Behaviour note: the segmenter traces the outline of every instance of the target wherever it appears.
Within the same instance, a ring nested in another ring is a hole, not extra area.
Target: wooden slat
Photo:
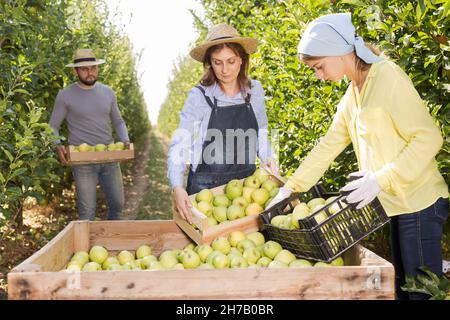
[[[270,268],[250,269],[199,270],[136,271],[80,273],[79,289],[67,288],[67,281],[74,274],[54,273],[41,273],[40,278],[36,278],[36,273],[22,273],[18,279],[17,274],[8,278],[12,288],[9,293],[9,299],[16,299],[24,298],[33,299],[320,299],[393,299],[393,274],[390,267],[380,267],[380,275],[379,280],[374,287],[369,281],[371,276],[366,267],[334,267],[332,273],[328,267],[314,268],[306,268],[268,269]]]
[[[90,248],[90,225],[88,220],[83,220],[85,221],[74,221],[74,252],[81,251],[88,251]]]
[[[74,222],[70,222],[68,226],[37,252],[12,270],[14,272],[18,272],[30,269],[29,265],[36,265],[32,267],[34,270],[39,265],[42,271],[56,271],[62,269],[74,252]]]

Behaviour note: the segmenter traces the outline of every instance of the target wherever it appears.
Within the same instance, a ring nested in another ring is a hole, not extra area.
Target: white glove
[[[275,205],[283,200],[287,198],[291,195],[292,191],[290,189],[283,187],[282,186],[279,190],[279,191],[275,197],[272,200],[266,207],[265,210],[266,210]]]
[[[349,177],[359,177],[359,178],[349,183],[340,190],[346,192],[350,192],[346,198],[347,202],[352,203],[358,203],[355,209],[361,209],[372,201],[381,191],[381,189],[375,177],[375,174],[372,172],[361,171],[350,174]]]

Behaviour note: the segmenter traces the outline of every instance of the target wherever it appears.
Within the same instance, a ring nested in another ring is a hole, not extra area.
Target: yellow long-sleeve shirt
[[[353,144],[360,170],[374,171],[376,178],[382,190],[378,197],[389,216],[416,212],[430,206],[440,197],[448,197],[448,187],[438,170],[435,156],[441,148],[443,141],[438,127],[433,120],[409,77],[401,68],[391,61],[383,60],[372,65],[360,93],[352,83],[339,103],[332,123],[328,131],[288,180],[285,186],[295,191],[307,191],[319,180],[332,162],[349,144]]]

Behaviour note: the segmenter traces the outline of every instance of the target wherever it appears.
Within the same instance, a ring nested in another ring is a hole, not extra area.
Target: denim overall
[[[251,95],[249,93],[245,99],[245,103],[241,104],[219,107],[217,105],[217,100],[214,96],[214,104],[208,96],[207,96],[203,87],[196,86],[203,94],[208,104],[212,109],[207,132],[213,129],[219,130],[222,134],[223,152],[221,157],[222,163],[214,163],[208,164],[205,160],[205,150],[215,140],[206,138],[203,144],[201,160],[194,173],[191,167],[188,177],[187,185],[186,189],[188,194],[192,194],[197,193],[205,188],[210,189],[227,183],[233,179],[241,179],[252,175],[256,168],[255,163],[255,158],[258,132],[258,124],[250,100]],[[254,129],[256,141],[254,142],[255,150],[250,150],[250,143],[246,138],[244,147],[238,150],[235,137],[233,142],[234,146],[234,159],[232,163],[226,163],[226,157],[227,153],[232,151],[226,149],[226,129],[241,129],[245,132],[250,129]],[[244,163],[238,164],[238,158],[242,159],[242,155],[237,154],[243,150],[245,153]]]

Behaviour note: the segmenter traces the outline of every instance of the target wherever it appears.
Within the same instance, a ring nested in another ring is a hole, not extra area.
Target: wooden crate
[[[121,250],[135,250],[140,244],[150,244],[156,256],[165,250],[183,247],[191,241],[172,220],[160,221],[73,221],[59,234],[44,247],[11,271],[8,275],[8,299],[394,299],[394,270],[390,263],[359,245],[346,252],[343,257],[347,266],[339,267],[313,267],[276,269],[262,268],[240,269],[150,270],[107,271],[72,273],[59,272],[67,263],[75,251],[85,250],[94,245],[102,245],[113,252]]]
[[[124,161],[134,159],[134,144],[130,143],[129,149],[122,150],[108,151],[97,151],[79,152],[81,151],[74,152],[74,146],[70,146],[66,147],[68,154],[69,165],[88,164],[97,163],[101,163],[117,161]]]
[[[182,217],[174,205],[173,206],[173,218],[180,228],[197,244],[210,244],[215,239],[220,236],[225,236],[234,231],[252,232],[260,230],[262,226],[262,222],[258,215],[252,215],[242,218],[212,226],[209,226],[207,217],[195,207],[191,208],[193,222],[197,228],[195,228],[185,220]],[[214,195],[224,194],[226,185],[222,185],[215,188],[210,189]],[[277,182],[280,186],[284,183],[281,177],[270,176],[269,178]],[[195,200],[196,194],[189,195],[190,200]],[[243,182],[245,179],[241,179]]]

